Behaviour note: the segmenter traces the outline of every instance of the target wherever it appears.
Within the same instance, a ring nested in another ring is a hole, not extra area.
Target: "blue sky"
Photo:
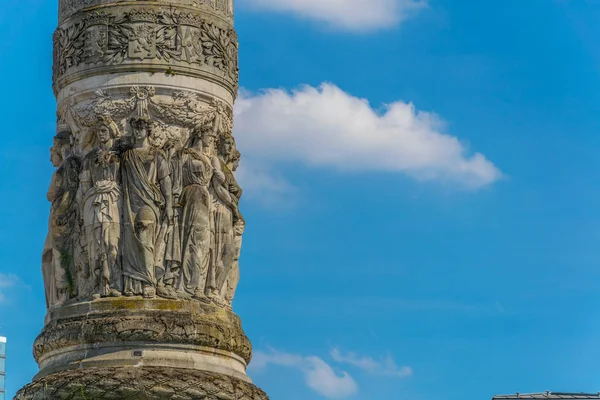
[[[480,400],[501,392],[600,391],[597,360],[600,355],[600,250],[600,30],[600,0],[430,0],[426,5],[404,0],[238,0],[236,6],[243,92],[237,107],[237,138],[245,158],[240,178],[246,190],[243,208],[248,224],[242,258],[242,279],[235,306],[257,351],[251,377],[275,400],[335,399]],[[44,196],[52,172],[48,152],[54,132],[55,114],[51,83],[51,36],[56,23],[56,3],[48,0],[5,0],[0,15],[0,72],[3,77],[3,142],[0,148],[0,241],[0,334],[8,336],[8,396],[30,380],[37,369],[31,355],[32,342],[42,328],[45,306],[39,263],[49,208]]]

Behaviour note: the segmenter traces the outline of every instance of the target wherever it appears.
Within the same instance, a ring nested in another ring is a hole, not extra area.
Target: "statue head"
[[[110,116],[102,116],[100,119],[97,134],[97,138],[100,143],[105,144],[111,140],[119,137],[120,135],[119,129],[117,125]]]
[[[209,152],[213,152],[215,148],[216,137],[216,133],[214,131],[212,126],[208,124],[201,126],[200,130],[201,138],[204,150]]]
[[[135,117],[130,120],[130,124],[132,128],[133,132],[133,137],[135,141],[139,143],[142,142],[150,137],[152,132],[153,123],[151,119],[146,117]]]
[[[52,164],[55,168],[57,168],[62,164],[63,160],[62,156],[58,150],[53,146],[50,150],[50,160]]]
[[[230,159],[232,154],[235,149],[235,141],[232,135],[221,135],[219,141],[219,154],[222,158],[222,159],[226,161]]]
[[[59,167],[66,158],[70,155],[72,147],[71,142],[72,136],[70,132],[66,131],[60,131],[54,138],[53,142],[53,146],[51,149],[51,161],[54,167]]]

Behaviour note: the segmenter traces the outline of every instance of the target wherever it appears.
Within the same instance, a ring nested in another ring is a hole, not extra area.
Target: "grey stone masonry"
[[[267,400],[266,394],[253,385],[245,370],[252,357],[252,347],[232,306],[240,275],[240,260],[245,221],[238,205],[243,192],[235,177],[241,156],[233,136],[233,106],[238,90],[238,41],[234,27],[233,0],[59,0],[59,21],[54,37],[53,89],[57,100],[57,130],[50,153],[55,170],[46,196],[51,204],[47,238],[42,251],[41,264],[47,304],[45,326],[34,344],[34,355],[40,369],[33,382],[18,393],[15,399],[232,399]]]

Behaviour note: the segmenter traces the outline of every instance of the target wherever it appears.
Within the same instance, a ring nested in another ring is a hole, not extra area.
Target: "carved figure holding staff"
[[[122,258],[124,281],[124,294],[128,296],[142,295],[146,298],[154,298],[156,294],[156,287],[157,283],[155,269],[156,245],[159,232],[159,227],[163,220],[172,221],[173,215],[171,188],[170,169],[164,152],[150,145],[149,140],[154,123],[147,117],[138,117],[131,119],[130,124],[133,132],[134,146],[123,152],[121,159],[121,167],[123,198]]]
[[[166,145],[166,152],[171,171],[173,214],[172,224],[168,228],[165,239],[166,248],[164,254],[164,259],[163,264],[164,274],[158,284],[159,295],[169,298],[186,298],[190,297],[181,288],[182,270],[181,272],[182,258],[182,234],[181,229],[182,207],[181,201],[183,192],[183,170],[182,153],[183,149],[181,137],[177,135],[171,135],[168,139]]]
[[[119,158],[113,149],[114,140],[120,137],[118,126],[109,116],[103,116],[95,133],[96,147],[85,156],[83,163],[83,167],[80,177],[83,196],[83,222],[89,266],[94,278],[92,299],[109,296],[118,297],[122,292],[122,274],[118,256],[121,233],[120,219],[121,191],[119,185]]]

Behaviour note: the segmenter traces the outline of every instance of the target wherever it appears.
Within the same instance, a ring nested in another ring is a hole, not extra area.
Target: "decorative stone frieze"
[[[34,356],[38,363],[48,362],[57,350],[85,346],[94,346],[98,343],[118,343],[122,346],[135,346],[140,343],[144,343],[146,347],[150,345],[189,346],[197,346],[215,349],[236,354],[243,364],[249,364],[253,347],[241,328],[241,320],[233,313],[208,304],[167,300],[116,299],[111,298],[89,303],[80,303],[58,309],[49,314],[49,322],[34,343]]]
[[[54,56],[53,77],[55,92],[59,91],[69,84],[85,77],[121,72],[132,72],[161,73],[170,76],[178,74],[204,79],[223,85],[235,96],[238,86],[238,41],[233,25],[190,9],[168,6],[144,6],[142,2],[128,3],[118,6],[81,12],[61,25],[54,34]]]
[[[245,372],[253,350],[232,307],[240,275],[240,258],[245,223],[239,204],[243,192],[234,175],[241,158],[233,136],[233,107],[238,85],[238,41],[233,25],[232,0],[60,0],[60,22],[54,37],[54,88],[57,101],[57,130],[50,153],[54,171],[47,194],[50,205],[48,232],[41,259],[47,304],[46,325],[34,344],[34,355],[41,369],[33,382],[18,393],[16,399],[95,399],[207,399],[268,400],[265,394],[253,385]]]

